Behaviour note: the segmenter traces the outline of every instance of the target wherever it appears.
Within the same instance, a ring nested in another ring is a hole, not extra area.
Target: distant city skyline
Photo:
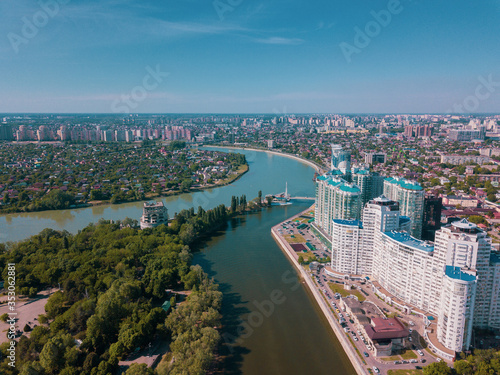
[[[175,2],[145,1],[43,0],[39,2],[6,0],[0,3],[0,113],[123,113],[264,114],[387,114],[500,113],[500,1],[488,0],[478,3],[446,0],[429,4],[416,0],[361,1],[354,3],[313,1],[306,4],[296,1],[253,2],[229,0]]]

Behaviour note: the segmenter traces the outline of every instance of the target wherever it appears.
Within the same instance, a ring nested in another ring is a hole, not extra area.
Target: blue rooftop
[[[337,181],[330,179],[329,178],[328,183],[329,185],[336,186],[340,184],[342,182],[338,181]]]
[[[329,174],[334,175],[343,175],[342,171],[341,171],[337,169],[332,169],[334,170],[331,170]]]
[[[426,242],[416,239],[405,232],[389,231],[391,232],[384,232],[384,234],[390,238],[407,246],[423,251],[430,252],[434,252],[434,246],[426,243]]]
[[[363,225],[361,221],[357,220],[350,220],[336,219],[331,220],[336,224],[343,225],[351,226],[355,226],[362,229],[363,227]]]
[[[354,173],[357,174],[367,175],[370,174],[369,170],[363,169],[355,169]]]
[[[451,277],[449,278],[466,281],[468,282],[476,280],[476,276],[466,273],[461,271],[460,267],[446,266],[445,268],[445,272],[446,276]]]
[[[355,185],[350,186],[350,185],[343,184],[338,188],[341,190],[346,192],[359,193],[362,191]]]
[[[411,182],[405,179],[398,179],[389,177],[384,180],[392,184],[396,184],[400,186],[405,189],[419,191],[424,189],[419,185],[421,184]]]
[[[317,179],[323,181],[327,179],[327,177],[325,176],[320,176],[318,177],[317,178]]]

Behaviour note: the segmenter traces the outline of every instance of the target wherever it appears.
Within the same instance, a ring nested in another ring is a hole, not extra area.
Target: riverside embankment
[[[261,211],[232,218],[228,226],[206,241],[204,247],[194,254],[193,263],[201,265],[206,272],[215,279],[224,295],[222,304],[223,346],[220,353],[223,360],[220,373],[254,375],[280,375],[327,374],[354,375],[356,372],[320,309],[311,298],[306,286],[298,277],[293,267],[270,234],[271,227],[311,206],[306,202],[296,202],[289,206],[266,208]],[[288,157],[256,151],[236,150],[246,155],[251,170],[236,181],[224,187],[162,199],[172,216],[181,209],[200,206],[209,209],[223,203],[229,206],[232,196],[246,195],[249,200],[256,196],[260,189],[264,195],[284,191],[286,181],[291,196],[314,196],[314,185],[312,181],[315,171],[311,166]],[[103,218],[107,220],[121,220],[126,217],[139,218],[142,213],[142,202],[108,206],[101,206],[62,211],[52,211],[24,214],[15,214],[0,216],[0,242],[23,239],[47,227],[75,233],[90,223]],[[278,305],[268,305],[271,298],[277,296]],[[262,311],[263,306],[269,306],[268,310]]]
[[[273,237],[285,254],[306,284],[317,303],[321,309],[331,328],[340,342],[345,352],[349,358],[358,375],[364,375],[368,374],[358,355],[342,330],[340,325],[334,316],[329,305],[328,305],[311,278],[309,274],[299,263],[297,254],[283,236],[279,233],[278,229],[282,226],[284,222],[274,225],[271,231]],[[301,212],[284,221],[292,220],[312,210],[309,208]]]

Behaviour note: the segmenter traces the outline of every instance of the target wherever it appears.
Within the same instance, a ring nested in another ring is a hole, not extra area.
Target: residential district
[[[72,115],[5,115],[0,126],[0,140],[6,141],[6,147],[41,147],[52,143],[54,147],[75,147],[81,144],[103,150],[117,143],[133,145],[144,141],[170,143],[182,141],[191,146],[206,144],[270,150],[304,158],[315,164],[318,172],[314,177],[316,192],[314,207],[273,228],[273,234],[321,296],[320,305],[340,331],[339,339],[346,340],[356,354],[350,359],[365,372],[385,372],[392,368],[416,369],[439,360],[450,365],[475,349],[499,347],[500,341],[500,264],[499,243],[500,211],[498,186],[500,181],[500,115],[490,115],[296,115],[277,113],[265,115],[133,115],[126,116]],[[162,208],[147,204],[141,225],[147,227],[156,223],[155,211]],[[3,203],[9,205],[13,181],[6,180],[2,187]],[[96,181],[83,181],[89,195],[96,189]],[[202,170],[192,170],[198,181],[208,182],[208,175],[201,178]],[[3,168],[10,168],[12,163],[24,163],[14,157],[3,164]],[[64,187],[69,166],[63,178],[54,174]],[[16,149],[6,149],[14,155]]]
[[[347,335],[352,334],[352,343],[364,364],[371,363],[375,373],[389,369],[388,363],[399,368],[423,368],[415,363],[430,361],[424,355],[423,349],[428,348],[438,360],[455,361],[461,353],[468,353],[471,348],[495,346],[499,344],[500,314],[500,254],[487,232],[487,219],[479,220],[481,211],[476,211],[479,201],[471,208],[475,223],[462,217],[464,212],[452,209],[453,215],[442,216],[443,197],[448,205],[456,200],[474,201],[474,197],[441,196],[427,195],[419,182],[401,177],[388,177],[372,171],[369,164],[360,163],[351,167],[351,152],[334,143],[331,147],[331,163],[329,172],[316,177],[316,199],[314,210],[274,228],[272,234],[288,243],[286,250],[296,252],[294,257],[300,264],[309,263],[310,276],[331,305],[326,314],[336,312],[335,317]],[[488,215],[494,218],[498,205],[483,199]],[[331,254],[331,261],[325,266],[312,260],[326,255],[326,251]],[[476,333],[490,331],[489,343],[485,345],[486,337]],[[355,357],[351,359],[355,365],[360,360]],[[378,159],[384,163],[385,154]],[[365,155],[373,159],[374,153]]]

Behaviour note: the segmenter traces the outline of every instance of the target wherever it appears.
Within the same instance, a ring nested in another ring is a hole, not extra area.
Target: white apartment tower
[[[368,273],[368,268],[371,263],[371,254],[365,254],[366,247],[363,243],[364,237],[364,230],[361,222],[357,220],[348,220],[334,219],[332,229],[332,247],[331,266],[335,271],[346,274],[355,274],[359,275]]]
[[[492,298],[491,294],[494,287],[494,280],[492,276],[495,268],[495,263],[491,263],[492,256],[491,249],[491,239],[480,229],[474,224],[464,219],[443,228],[436,232],[435,247],[435,254],[434,256],[437,267],[451,266],[469,270],[477,276],[477,286],[474,309],[474,326],[485,328],[490,326]]]
[[[456,352],[460,352],[465,348],[469,348],[471,342],[472,334],[474,306],[476,291],[476,276],[470,273],[463,272],[460,267],[446,266],[443,279],[440,306],[438,318],[438,328],[437,332],[438,340],[446,347]]]
[[[373,271],[373,264],[375,245],[379,240],[380,234],[387,231],[401,230],[409,222],[409,218],[400,217],[399,204],[386,198],[385,196],[381,196],[367,203],[363,211],[363,223],[357,220],[344,220],[336,219],[332,220],[332,257],[331,266],[335,271],[346,274],[367,275],[371,275]]]
[[[409,218],[400,215],[400,204],[382,196],[367,203],[363,211],[363,221],[332,219],[332,269],[342,274],[368,275],[390,294],[404,303],[403,309],[409,311],[416,308],[438,317],[437,334],[438,341],[450,350],[458,352],[469,349],[471,343],[472,327],[489,328],[500,328],[500,254],[491,251],[491,241],[487,234],[473,224],[464,219],[442,228],[436,232],[436,240],[434,244],[416,239],[402,228],[409,228]]]

